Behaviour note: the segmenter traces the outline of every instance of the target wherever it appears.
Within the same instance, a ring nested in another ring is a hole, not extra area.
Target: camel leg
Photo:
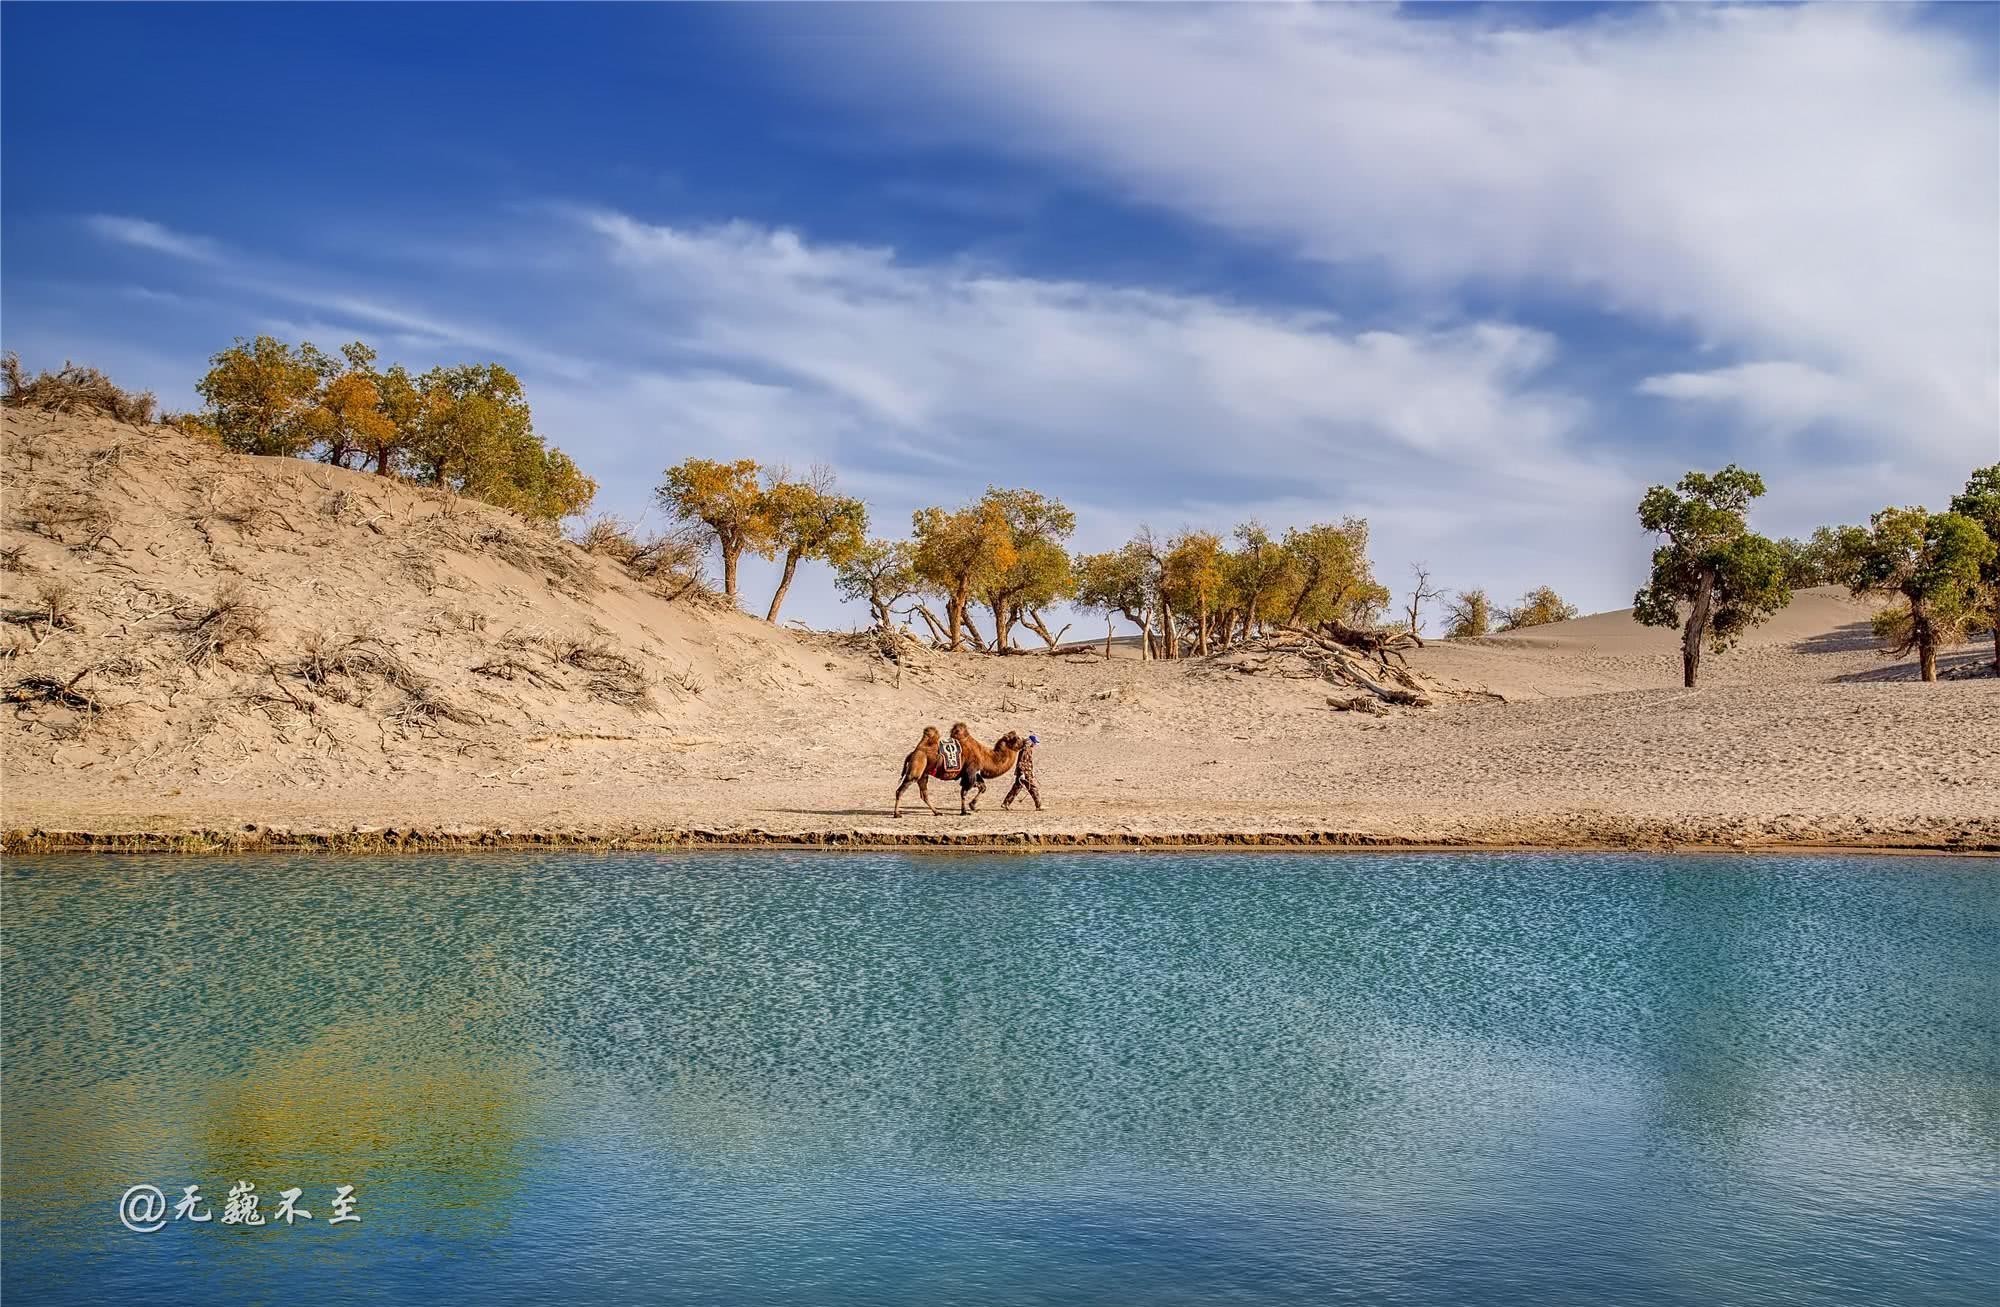
[[[920,796],[933,816],[939,815],[937,811],[928,798],[927,782],[929,777],[927,773],[918,779],[918,785]]]
[[[900,817],[900,804],[903,795],[912,783],[913,778],[905,775],[898,786],[895,795],[895,801],[892,813],[893,817]]]
[[[986,787],[983,777],[974,772],[970,772],[966,781],[962,782],[961,793],[961,816],[976,811],[977,799],[983,795]],[[967,800],[968,793],[972,796],[968,807]]]

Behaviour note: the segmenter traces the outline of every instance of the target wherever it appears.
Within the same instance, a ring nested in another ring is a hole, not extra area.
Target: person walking
[[[1043,808],[1035,777],[1034,750],[1038,743],[1038,737],[1031,734],[1020,749],[1016,765],[1013,784],[1002,804],[1004,811],[1024,790],[1032,800],[1037,811]]]

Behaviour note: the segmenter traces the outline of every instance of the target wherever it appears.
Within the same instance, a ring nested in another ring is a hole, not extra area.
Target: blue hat
[[[1029,744],[1038,744],[1038,737],[1032,734],[1028,738]]]

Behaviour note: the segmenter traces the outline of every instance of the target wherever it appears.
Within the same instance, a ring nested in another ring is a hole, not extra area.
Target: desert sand
[[[313,462],[229,455],[162,428],[7,410],[1,685],[10,700],[0,727],[0,816],[8,848],[748,843],[986,845],[1187,843],[2000,850],[2000,680],[1978,674],[1990,651],[1955,649],[1934,686],[1877,649],[1866,605],[1832,589],[1810,590],[1731,652],[1708,659],[1700,690],[1680,689],[1675,632],[1640,628],[1622,611],[1480,640],[1429,642],[1408,664],[1441,688],[1437,704],[1372,715],[1330,708],[1331,687],[1290,657],[1246,652],[1169,663],[1103,656],[1100,646],[1000,658],[899,644],[899,663],[873,635],[810,633],[658,596],[619,569],[485,506]],[[963,720],[983,739],[1033,730],[1046,811],[1002,810],[1003,779],[971,816],[959,816],[956,785],[932,784],[938,817],[916,802],[889,816],[898,765],[923,727]]]

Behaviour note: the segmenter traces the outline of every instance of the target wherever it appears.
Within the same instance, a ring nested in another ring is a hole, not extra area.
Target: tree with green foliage
[[[1578,608],[1564,601],[1552,587],[1542,586],[1526,592],[1517,606],[1500,609],[1501,631],[1505,632],[1572,620],[1578,615]]]
[[[1815,528],[1808,540],[1785,537],[1775,542],[1784,559],[1786,583],[1793,589],[1827,585],[1845,585],[1851,576],[1855,560],[1843,547],[1851,528],[1826,527]]]
[[[1227,557],[1225,568],[1241,616],[1243,638],[1249,640],[1253,625],[1275,619],[1271,609],[1274,596],[1285,593],[1289,587],[1295,559],[1255,520],[1237,525],[1233,534],[1238,546]]]
[[[769,557],[774,537],[767,497],[759,479],[759,468],[754,460],[744,459],[726,463],[692,457],[665,470],[663,484],[654,491],[657,502],[677,520],[704,525],[714,535],[722,562],[725,595],[733,604],[738,598],[738,564],[745,551]]]
[[[1103,613],[1106,617],[1121,616],[1140,629],[1142,655],[1151,650],[1150,626],[1157,576],[1150,549],[1145,542],[1133,540],[1113,551],[1079,556],[1074,563],[1076,582],[1073,600],[1080,609]],[[1107,632],[1106,657],[1110,657],[1110,636]]]
[[[783,552],[782,574],[767,611],[766,622],[775,623],[800,561],[811,559],[837,566],[865,544],[869,512],[861,499],[837,494],[832,469],[817,466],[802,480],[794,480],[780,473],[771,478],[765,494],[765,513],[771,525],[774,548]]]
[[[910,541],[891,541],[878,538],[867,542],[834,564],[836,589],[845,599],[866,601],[878,630],[888,632],[894,629],[893,606],[919,589],[922,584],[914,565],[915,547]]]
[[[2000,463],[1974,470],[1963,492],[1951,500],[1951,511],[1976,522],[1996,549],[1983,566],[1980,573],[1982,621],[1990,627],[1994,646],[1993,666],[1996,674],[2000,674]]]
[[[1850,586],[1855,594],[1869,593],[1899,598],[1902,603],[1877,615],[1873,626],[1897,657],[1916,651],[1922,681],[1936,681],[1936,651],[1962,638],[1981,597],[1981,573],[1992,562],[1996,547],[1974,518],[1955,512],[1931,513],[1921,507],[1886,508],[1872,517],[1869,531],[1856,539],[1858,564]]]
[[[1447,638],[1469,638],[1487,635],[1491,631],[1492,619],[1491,605],[1487,594],[1481,587],[1459,592],[1446,607],[1445,615],[1446,625],[1445,634]]]
[[[521,381],[502,365],[493,363],[434,368],[417,379],[417,418],[405,451],[412,479],[492,504],[549,525],[584,511],[595,496],[596,484],[559,450],[549,447],[534,428]]]
[[[1647,626],[1681,627],[1684,686],[1695,688],[1703,649],[1724,652],[1740,634],[1789,603],[1791,595],[1785,580],[1785,558],[1774,542],[1749,530],[1746,519],[1750,501],[1766,493],[1762,477],[1731,464],[1713,475],[1690,472],[1672,489],[1655,484],[1643,498],[1637,511],[1643,528],[1663,538],[1653,554],[1651,577],[1635,597],[1634,619]]]

